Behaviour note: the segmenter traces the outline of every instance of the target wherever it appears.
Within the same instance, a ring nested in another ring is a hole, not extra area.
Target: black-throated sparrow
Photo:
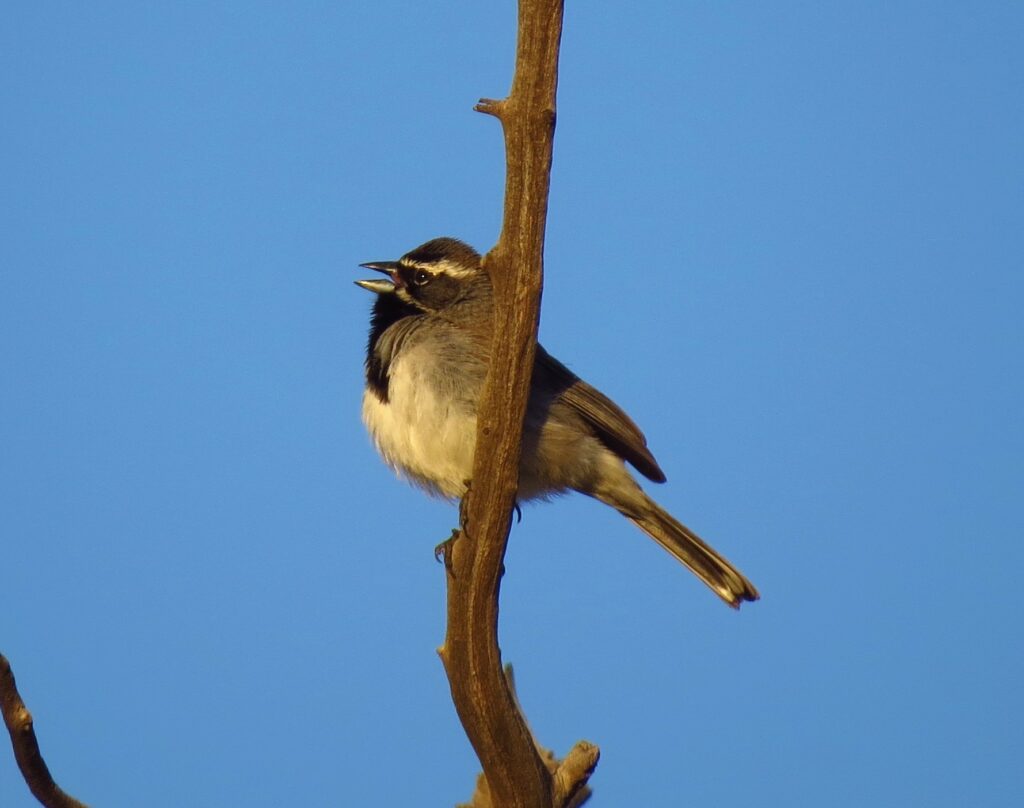
[[[357,285],[376,293],[367,351],[362,417],[380,454],[392,468],[433,494],[453,499],[462,497],[471,476],[476,436],[476,411],[490,355],[493,297],[491,282],[475,249],[450,237],[425,242],[396,261],[373,262],[360,265],[384,273],[389,279],[359,280]],[[524,428],[518,495],[521,502],[576,490],[610,505],[643,530],[691,570],[732,607],[759,598],[756,588],[722,556],[648,497],[626,469],[625,460],[653,482],[665,482],[665,476],[649,450],[643,433],[615,403],[578,377],[538,345]]]

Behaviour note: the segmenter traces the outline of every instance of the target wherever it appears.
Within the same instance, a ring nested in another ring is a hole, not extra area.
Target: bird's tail
[[[644,501],[641,507],[632,507],[625,509],[613,503],[623,514],[693,572],[729,605],[737,609],[743,601],[754,601],[759,599],[759,593],[752,583],[728,561],[698,536],[648,497],[641,492]]]

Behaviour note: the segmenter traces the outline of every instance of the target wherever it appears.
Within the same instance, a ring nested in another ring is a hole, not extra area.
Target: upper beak
[[[356,285],[378,294],[390,294],[395,292],[395,284],[393,280],[375,279],[355,280]],[[398,268],[398,263],[394,261],[381,261],[361,264],[360,267],[369,269],[389,275],[393,279],[394,274]]]

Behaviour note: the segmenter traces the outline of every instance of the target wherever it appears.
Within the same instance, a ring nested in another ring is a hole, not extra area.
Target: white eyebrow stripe
[[[403,261],[399,262],[402,267],[410,269],[426,271],[433,275],[446,274],[455,278],[466,278],[474,275],[479,271],[477,267],[467,267],[444,258],[444,260],[438,262],[422,264]]]

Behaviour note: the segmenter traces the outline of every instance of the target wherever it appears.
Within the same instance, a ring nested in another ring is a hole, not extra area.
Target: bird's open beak
[[[384,261],[380,262],[372,262],[361,264],[360,267],[369,269],[383,273],[389,276],[392,280],[374,279],[359,280],[355,281],[356,285],[375,293],[380,294],[394,294],[396,287],[394,280],[396,272],[398,268],[398,263],[393,261]]]

